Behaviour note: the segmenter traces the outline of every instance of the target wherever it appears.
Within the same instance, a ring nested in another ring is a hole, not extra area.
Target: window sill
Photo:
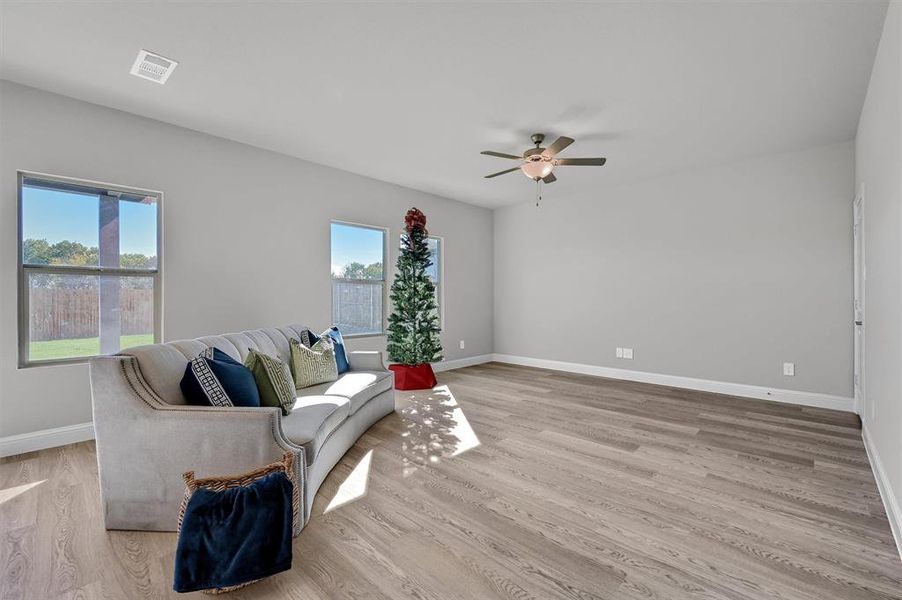
[[[44,367],[80,365],[82,364],[87,365],[91,359],[105,355],[96,355],[94,356],[80,357],[76,358],[54,359],[42,360],[38,361],[20,362],[17,368],[21,370]]]
[[[383,337],[386,335],[384,331],[379,333],[368,333],[346,334],[342,333],[342,339],[356,339],[376,337]]]

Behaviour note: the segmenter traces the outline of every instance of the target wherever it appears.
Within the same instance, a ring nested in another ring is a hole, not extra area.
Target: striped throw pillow
[[[338,378],[338,374],[333,343],[329,337],[325,336],[308,348],[296,339],[290,339],[291,359],[291,369],[296,388],[301,389],[322,383],[334,381]]]

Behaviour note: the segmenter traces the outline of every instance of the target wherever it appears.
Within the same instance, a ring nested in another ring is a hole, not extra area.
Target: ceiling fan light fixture
[[[534,161],[527,161],[520,167],[522,172],[529,178],[533,180],[543,179],[553,172],[554,165],[551,161],[538,160]]]

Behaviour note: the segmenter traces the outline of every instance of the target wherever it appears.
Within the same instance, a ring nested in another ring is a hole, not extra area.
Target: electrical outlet
[[[616,358],[623,358],[623,348],[619,347],[617,347],[615,352]]]
[[[623,348],[623,358],[625,359],[629,359],[629,360],[633,359],[633,349],[631,348]]]
[[[783,374],[786,376],[795,376],[795,370],[794,363],[788,362],[783,362]]]
[[[459,343],[459,348],[461,349],[465,349],[465,342],[464,340],[460,340]]]

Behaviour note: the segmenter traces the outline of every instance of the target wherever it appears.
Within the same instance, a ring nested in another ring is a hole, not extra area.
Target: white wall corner
[[[494,360],[498,362],[549,369],[652,384],[744,397],[829,409],[854,412],[854,400],[850,397],[782,389],[654,373],[543,359],[503,354],[494,354]]]
[[[94,439],[94,429],[92,422],[78,424],[0,438],[0,457],[11,456]]]
[[[876,448],[868,432],[866,424],[862,421],[862,437],[865,448],[877,485],[900,557],[902,560],[902,508],[892,489],[889,479]]]

